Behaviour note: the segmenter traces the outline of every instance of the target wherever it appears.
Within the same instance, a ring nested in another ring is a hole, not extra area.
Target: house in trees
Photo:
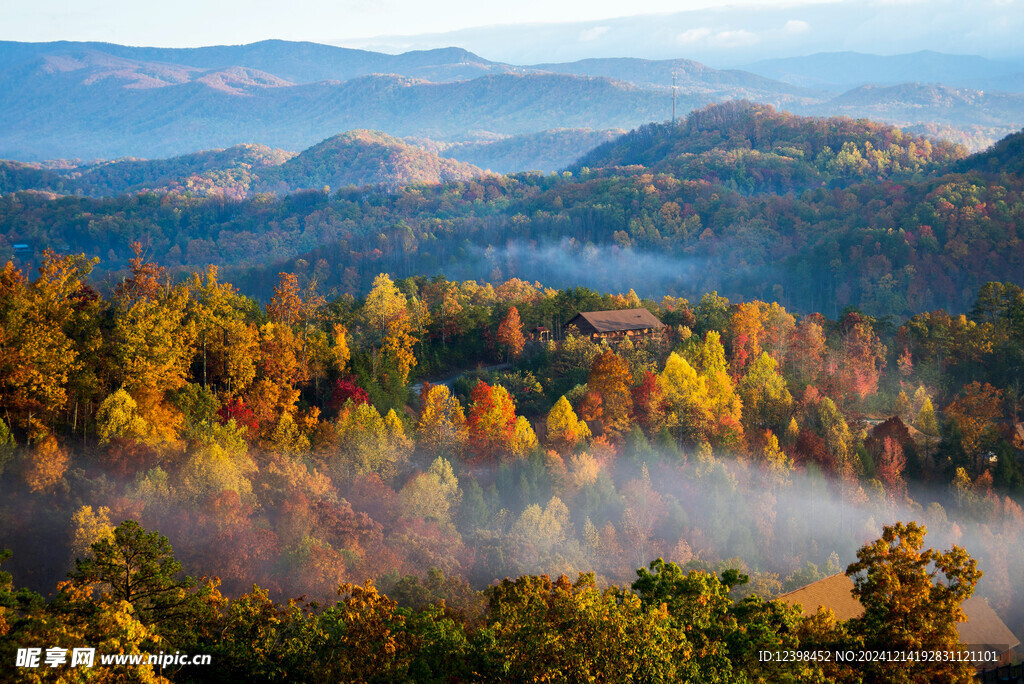
[[[550,333],[549,329],[543,326],[537,326],[530,331],[529,339],[534,341],[543,342],[547,342],[550,338]]]
[[[634,339],[653,337],[660,338],[667,326],[645,308],[636,309],[584,312],[578,314],[566,324],[566,328],[575,327],[581,335],[591,338],[595,343],[605,339],[611,344],[620,343],[628,337]]]
[[[1020,642],[983,598],[974,595],[961,605],[968,621],[957,624],[960,641],[972,650],[997,650],[1000,657],[998,662],[979,663],[979,668],[1011,663],[1014,649],[1020,646]],[[801,588],[779,596],[780,600],[792,605],[800,605],[804,615],[813,615],[820,606],[831,609],[838,620],[847,620],[862,616],[865,610],[858,599],[853,596],[854,581],[843,573],[837,573]]]

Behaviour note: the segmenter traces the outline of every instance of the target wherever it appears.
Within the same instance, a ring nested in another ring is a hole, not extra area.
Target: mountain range
[[[812,89],[841,92],[869,84],[886,85],[917,82],[938,84],[953,87],[1014,92],[1024,92],[1024,63],[1012,60],[995,60],[973,55],[957,55],[940,53],[932,50],[924,50],[913,53],[885,56],[852,52],[838,52],[818,53],[805,56],[764,60],[742,66],[744,70],[772,79]]]
[[[718,70],[690,60],[597,59],[523,66],[494,62],[462,49],[449,48],[392,55],[309,43],[266,41],[247,45],[180,49],[135,47],[98,43],[0,43],[0,96],[5,104],[0,137],[0,157],[25,161],[64,158],[170,157],[205,149],[223,149],[246,143],[297,151],[349,129],[374,129],[393,136],[432,140],[442,145],[473,145],[560,129],[627,129],[673,116],[673,88],[677,116],[714,102],[742,99],[771,104],[803,115],[869,117],[928,134],[937,133],[979,149],[1024,125],[1024,94],[929,83],[863,84],[837,94],[844,77],[818,78],[809,63],[754,67],[789,81],[743,70]],[[533,156],[500,154],[492,160],[504,172],[549,167],[552,159],[571,161],[573,155],[556,150],[556,135],[548,135],[549,144]],[[960,58],[948,54],[908,56],[902,75],[926,74],[929,60],[948,66]],[[851,71],[851,83],[879,70],[868,66]],[[848,65],[862,58],[846,56],[838,62]],[[487,159],[471,160],[487,168]],[[997,78],[995,65],[986,77]],[[1017,77],[1006,71],[1007,84]],[[979,58],[963,58],[968,66]]]

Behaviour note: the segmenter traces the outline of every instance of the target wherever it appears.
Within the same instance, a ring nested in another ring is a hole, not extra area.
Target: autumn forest
[[[198,176],[114,196],[88,197],[21,169],[0,169],[0,247],[13,254],[0,273],[0,551],[0,663],[13,662],[16,647],[86,644],[121,653],[211,652],[217,668],[97,670],[98,681],[468,681],[755,682],[973,681],[970,663],[917,663],[901,669],[816,662],[763,663],[758,651],[845,645],[956,647],[963,599],[983,596],[1013,633],[1024,634],[1024,322],[1021,133],[980,154],[866,121],[794,117],[765,106],[737,103],[705,108],[674,124],[651,124],[602,145],[561,174],[488,175],[441,184],[349,186],[275,195],[244,174]],[[776,597],[849,569],[866,614],[846,621],[810,605],[805,613]],[[666,327],[609,344],[568,324],[580,312],[646,309]],[[896,602],[886,581],[906,590]]]

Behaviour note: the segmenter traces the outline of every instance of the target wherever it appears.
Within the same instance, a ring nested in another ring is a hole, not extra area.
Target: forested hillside
[[[78,164],[71,162],[32,165],[10,161],[0,162],[0,194],[21,190],[34,190],[63,194],[81,194],[98,197],[145,192],[173,192],[199,195],[218,194],[239,199],[248,195],[265,169],[279,165],[294,155],[282,150],[273,150],[263,145],[241,145],[223,150],[205,151],[168,159],[146,160],[125,159],[95,163]]]
[[[973,155],[958,165],[957,170],[968,171],[972,170],[992,174],[1013,174],[1017,176],[1024,176],[1024,132],[1018,132],[1004,138],[982,153]]]
[[[261,174],[258,189],[285,193],[311,188],[382,185],[392,189],[416,183],[437,184],[455,181],[464,181],[483,175],[483,171],[475,166],[440,157],[381,133],[373,131],[352,131],[328,139],[304,151],[280,165]]]
[[[572,170],[640,165],[648,171],[669,174],[679,178],[728,183],[746,191],[783,193],[822,185],[830,181],[883,180],[890,178],[909,179],[951,168],[950,163],[967,155],[964,148],[945,141],[934,141],[904,133],[899,128],[862,119],[801,117],[778,112],[769,106],[740,101],[714,106],[692,113],[680,124],[649,124],[596,148],[579,159]]]
[[[581,285],[608,290],[695,297],[711,289],[735,299],[771,298],[801,312],[819,311],[837,317],[846,306],[858,306],[869,314],[904,316],[936,308],[965,313],[979,287],[990,280],[1020,282],[1024,277],[1024,257],[1019,249],[1024,183],[1008,154],[1006,172],[987,155],[965,158],[962,148],[908,136],[894,128],[866,122],[808,119],[749,104],[712,105],[673,125],[647,126],[593,153],[594,164],[567,174],[494,176],[442,185],[411,185],[387,192],[352,188],[237,201],[178,192],[100,199],[11,192],[0,198],[1,249],[27,243],[30,253],[17,255],[20,264],[31,264],[48,248],[102,257],[101,270],[119,272],[126,268],[132,240],[141,240],[173,270],[215,263],[245,292],[266,299],[282,269],[316,280],[324,291],[365,293],[381,270],[400,277],[442,273],[457,279],[500,279],[514,275],[560,287]]]
[[[222,150],[207,151],[161,160],[122,160],[78,165],[71,162],[32,165],[16,162],[0,162],[0,193],[22,190],[101,197],[152,192],[201,197],[208,195],[240,200],[261,193],[286,194],[303,190],[371,185],[392,188],[417,183],[442,183],[485,175],[481,169],[436,154],[375,131],[351,131],[330,138],[298,154],[256,145],[242,145]]]

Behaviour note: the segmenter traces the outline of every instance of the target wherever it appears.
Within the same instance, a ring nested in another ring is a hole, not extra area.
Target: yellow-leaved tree
[[[136,402],[126,390],[122,387],[104,399],[99,408],[96,415],[97,429],[101,444],[106,444],[116,438],[126,438],[144,441],[150,433],[149,427],[145,420],[138,414]]]
[[[337,439],[337,452],[331,456],[331,469],[335,476],[344,479],[367,473],[376,473],[385,479],[392,477],[409,454],[411,444],[397,415],[392,408],[384,418],[373,405],[368,403],[349,404],[341,412],[335,424]]]
[[[438,456],[461,456],[468,444],[469,434],[462,405],[446,385],[433,385],[426,389],[417,427],[420,447],[429,453]]]
[[[450,462],[443,458],[437,457],[426,472],[420,473],[413,477],[399,492],[399,499],[403,514],[411,518],[419,518],[446,526],[451,526],[451,516],[461,500],[462,493]]]
[[[706,380],[707,393],[712,420],[710,435],[713,441],[728,446],[737,446],[743,437],[742,416],[742,402],[737,393],[732,379],[729,374],[724,348],[718,332],[713,330],[707,333],[703,342],[697,349],[695,357],[696,368]]]
[[[105,506],[99,507],[94,511],[93,506],[83,505],[73,515],[71,521],[73,532],[71,547],[72,558],[83,558],[91,552],[91,545],[103,539],[112,539],[114,527],[110,520],[110,509]]]
[[[743,403],[743,423],[747,429],[764,429],[781,430],[789,422],[793,401],[784,379],[777,369],[777,362],[766,352],[762,352],[760,356],[752,363],[738,385],[739,393]]]
[[[136,256],[130,262],[131,275],[116,288],[113,301],[113,328],[109,340],[113,382],[127,391],[137,403],[138,412],[150,429],[147,439],[152,445],[164,448],[177,448],[182,420],[180,412],[170,404],[167,394],[186,384],[196,342],[196,327],[187,315],[191,294],[187,285],[172,286],[164,281],[164,268],[145,261],[141,245],[135,243]]]
[[[244,502],[252,497],[251,477],[256,471],[256,465],[249,456],[243,428],[238,428],[232,418],[227,424],[205,423],[195,431],[189,455],[181,470],[180,477],[181,485],[177,490],[192,503],[202,503],[210,497],[225,491],[233,491]]]
[[[591,436],[591,432],[585,421],[580,420],[566,397],[562,396],[554,405],[548,414],[546,423],[548,443],[561,451],[566,452],[573,450],[576,446]]]
[[[665,423],[674,432],[679,443],[685,440],[702,441],[706,439],[710,429],[711,418],[710,403],[706,382],[682,356],[674,352],[669,355],[664,369],[658,377],[658,383],[666,405]]]
[[[39,270],[39,276],[32,282],[10,261],[0,273],[0,409],[25,431],[30,440],[40,439],[49,431],[48,422],[68,399],[67,386],[72,376],[82,368],[80,352],[71,336],[73,329],[84,327],[76,306],[75,298],[84,286],[84,279],[96,262],[87,260],[84,256],[58,256],[48,249]]]
[[[410,371],[417,363],[411,350],[418,340],[413,334],[413,329],[424,327],[426,311],[417,305],[415,321],[410,313],[410,301],[397,287],[388,274],[378,274],[363,306],[363,317],[371,331],[371,345],[373,349],[373,373],[386,387],[405,386]]]
[[[204,275],[194,273],[189,285],[192,294],[189,310],[189,318],[196,330],[196,350],[199,373],[197,378],[204,387],[210,385],[231,395],[240,395],[247,390],[256,377],[259,348],[259,335],[255,326],[246,320],[246,313],[252,302],[237,293],[232,285],[218,282],[216,266],[210,266]]]

